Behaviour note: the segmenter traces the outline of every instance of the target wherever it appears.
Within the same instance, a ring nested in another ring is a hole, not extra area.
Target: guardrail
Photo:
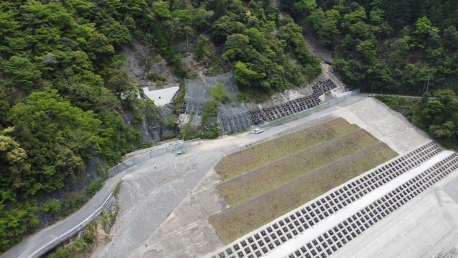
[[[50,241],[49,243],[43,246],[39,249],[29,256],[29,258],[37,258],[45,254],[50,250],[55,247],[69,238],[77,232],[81,230],[94,219],[98,216],[99,216],[101,212],[105,205],[112,196],[113,194],[112,192],[108,197],[101,206],[100,208],[99,208],[87,218],[71,229]]]
[[[153,149],[147,152],[133,157],[115,166],[107,171],[109,178],[114,176],[128,168],[129,168],[136,164],[158,156],[173,150],[174,146],[180,143],[183,147],[187,147],[194,146],[200,144],[201,139],[200,138],[187,141],[178,141],[166,144]],[[50,250],[66,240],[82,229],[93,220],[100,215],[101,212],[104,208],[108,201],[113,195],[111,192],[110,194],[101,206],[87,218],[71,229],[50,241],[50,242],[40,248],[30,255],[28,258],[37,258],[45,254]]]

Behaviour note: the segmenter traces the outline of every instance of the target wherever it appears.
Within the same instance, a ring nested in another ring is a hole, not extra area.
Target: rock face
[[[165,60],[151,51],[140,42],[135,39],[132,43],[132,47],[123,47],[123,52],[126,56],[128,60],[127,69],[134,83],[141,87],[156,86],[161,86],[166,87],[170,84],[174,85],[179,83],[180,79],[175,76]],[[148,74],[152,73],[156,74],[159,78],[160,77],[166,78],[164,82],[157,82],[157,80],[148,78]]]
[[[123,52],[126,56],[128,60],[127,69],[133,83],[139,86],[140,88],[147,87],[152,91],[172,87],[176,87],[180,82],[179,78],[175,76],[165,60],[161,58],[137,40],[133,40],[131,48],[123,47]],[[166,105],[158,114],[144,114],[145,117],[138,127],[142,136],[142,142],[145,144],[160,141],[165,137],[173,137],[177,135],[177,131],[176,128],[169,128],[162,125],[160,119],[172,116],[172,109]],[[132,124],[132,114],[123,114],[123,118],[126,124]],[[156,78],[152,79],[148,78],[148,74],[155,74]],[[142,98],[147,98],[143,94]],[[162,78],[162,80],[156,79],[158,78]]]

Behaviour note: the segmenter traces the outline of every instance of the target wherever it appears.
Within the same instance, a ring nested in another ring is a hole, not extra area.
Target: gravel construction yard
[[[429,140],[426,134],[408,124],[407,120],[378,101],[361,94],[350,97],[344,101],[314,114],[283,125],[271,128],[260,134],[251,134],[247,133],[224,137],[214,141],[202,141],[201,145],[190,148],[185,156],[176,157],[171,154],[166,154],[133,167],[129,175],[125,177],[119,196],[121,211],[115,224],[112,229],[112,240],[109,244],[102,246],[94,253],[92,257],[126,257],[143,258],[166,257],[202,257],[225,246],[206,218],[228,208],[224,200],[215,187],[222,180],[212,168],[221,157],[257,144],[289,133],[340,117],[364,129],[388,145],[392,149],[401,154],[418,146]],[[150,170],[157,164],[157,171]],[[158,174],[157,179],[153,174]],[[238,172],[235,176],[244,172]]]
[[[307,163],[313,162],[303,157],[284,158],[286,167],[272,165],[269,170],[277,173],[279,177],[271,176],[266,177],[262,172],[254,175],[250,178],[249,182],[265,182],[261,184],[256,184],[252,187],[242,181],[234,180],[233,184],[223,188],[223,196],[227,195],[226,200],[231,200],[235,203],[240,203],[240,200],[245,200],[253,196],[258,196],[237,206],[211,217],[209,221],[223,241],[227,244],[311,200],[323,194],[333,188],[398,155],[385,144],[380,142],[367,147],[363,145],[357,151],[349,143],[348,148],[349,155],[333,162],[321,156],[312,156],[312,159],[324,160],[318,168],[313,170],[301,169],[303,167],[307,167]],[[282,174],[298,174],[303,171],[303,175],[286,183]],[[258,194],[266,189],[266,182],[272,186],[280,186],[261,195]],[[328,155],[333,156],[334,153],[317,152],[321,155]],[[241,190],[248,187],[247,191]],[[300,154],[310,153],[306,151]]]

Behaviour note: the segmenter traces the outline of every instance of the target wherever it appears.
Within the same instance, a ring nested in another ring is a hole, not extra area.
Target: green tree
[[[116,46],[121,46],[129,43],[133,40],[126,26],[118,22],[115,22],[105,27],[101,30],[108,39],[110,43]]]
[[[317,5],[316,0],[301,0],[298,2],[294,3],[294,7],[300,12],[305,11],[309,12],[316,9],[317,7]]]
[[[437,124],[441,122],[443,117],[442,115],[444,110],[444,105],[438,100],[430,100],[424,109],[423,108],[422,114],[425,119],[426,124]]]
[[[457,29],[453,26],[450,26],[443,30],[444,38],[444,45],[448,47],[449,48],[456,49],[458,46],[458,33]]]
[[[167,2],[159,1],[157,2],[153,2],[153,10],[155,14],[163,19],[171,18],[172,17],[171,13],[169,9],[169,6]]]
[[[432,30],[429,32],[428,39],[428,46],[434,49],[436,49],[440,47],[441,45],[441,41],[442,41],[439,35],[436,31]]]
[[[236,55],[238,56],[243,55],[243,51],[244,49],[249,43],[250,42],[249,37],[243,34],[232,34],[227,37],[226,43],[225,45],[227,50],[226,55],[234,59]]]
[[[455,136],[455,128],[456,128],[453,122],[452,121],[448,121],[441,125],[431,125],[429,128],[429,133],[435,138],[437,138],[442,139],[447,141],[451,140],[452,137]]]
[[[375,8],[370,11],[370,18],[371,24],[376,25],[380,25],[384,22],[383,18],[384,12],[383,10],[379,8]]]
[[[358,46],[357,44],[356,50],[364,56],[369,60],[371,61],[375,60],[376,56],[376,48],[373,41],[371,40],[364,40],[366,41],[362,41]]]
[[[200,60],[205,56],[210,56],[210,52],[205,48],[206,46],[209,42],[208,38],[203,35],[200,35],[197,43],[196,52],[196,56],[198,60]]]
[[[5,135],[14,131],[14,128],[8,128],[0,131],[0,176],[1,174],[0,183],[0,203],[3,203],[5,200],[16,201],[16,194],[17,190],[24,186],[21,179],[23,175],[30,171],[30,164],[27,163],[27,153],[12,137]]]
[[[250,64],[246,64],[239,61],[239,62],[236,63],[235,68],[234,75],[236,82],[237,82],[245,86],[250,86],[252,81],[253,81],[258,79],[262,77],[256,72],[248,68]]]
[[[41,72],[37,69],[36,65],[26,58],[16,56],[12,56],[9,60],[5,62],[4,67],[5,72],[9,77],[11,81],[7,81],[7,86],[21,88],[26,90],[30,90],[33,84],[41,78]]]
[[[234,34],[240,33],[242,34],[246,31],[246,26],[243,24],[239,22],[235,22],[231,21],[230,17],[226,16],[223,16],[215,22],[212,27],[212,34],[214,37],[215,42],[219,43],[225,41],[227,36]]]
[[[432,23],[431,22],[426,16],[419,18],[415,24],[415,34],[422,36],[426,36],[428,34],[432,27]]]

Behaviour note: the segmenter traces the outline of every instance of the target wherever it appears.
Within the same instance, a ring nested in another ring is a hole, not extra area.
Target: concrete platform
[[[386,143],[387,145],[400,154],[405,153],[427,142],[430,138],[427,134],[412,125],[401,115],[390,109],[384,104],[373,98],[367,98],[363,100],[335,111],[335,114],[345,119],[349,122],[355,124],[364,129],[381,141]]]
[[[214,186],[221,181],[219,176],[213,169],[198,186],[168,217],[156,233],[141,247],[130,257],[142,257],[146,258],[159,257],[201,257],[212,251],[216,248],[220,248],[225,245],[208,222],[207,218],[212,215],[221,212],[229,207],[223,198]]]

